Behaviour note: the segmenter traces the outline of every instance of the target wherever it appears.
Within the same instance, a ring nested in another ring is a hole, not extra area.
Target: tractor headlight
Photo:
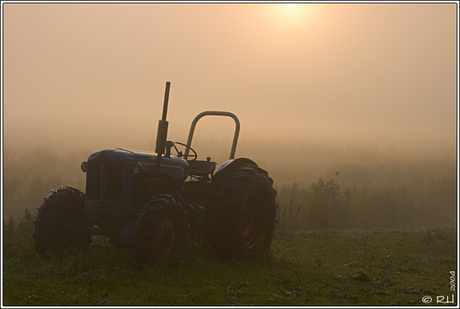
[[[137,163],[133,166],[133,170],[134,174],[139,174],[143,169],[142,165],[138,163]]]
[[[89,164],[85,161],[81,163],[81,169],[83,172],[87,172],[87,165]]]

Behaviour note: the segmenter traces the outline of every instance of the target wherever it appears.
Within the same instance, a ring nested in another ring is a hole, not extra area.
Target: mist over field
[[[204,110],[223,110],[235,113],[240,118],[241,130],[236,156],[251,158],[270,173],[278,192],[280,227],[313,228],[313,218],[336,218],[315,227],[371,227],[374,219],[393,212],[381,224],[388,227],[423,224],[455,224],[456,211],[456,82],[456,4],[298,4],[291,6],[279,4],[25,4],[5,3],[4,7],[3,179],[4,217],[21,215],[25,208],[34,211],[49,190],[63,185],[76,187],[84,191],[85,175],[79,167],[90,153],[107,148],[154,150],[157,125],[161,115],[165,82],[172,81],[168,113],[169,140],[185,142],[193,117]],[[209,156],[220,164],[228,160],[234,127],[232,119],[209,117],[198,122],[192,145],[202,160]],[[344,222],[335,221],[341,215]]]
[[[273,178],[279,204],[278,215],[278,228],[300,228],[305,229],[329,227],[336,228],[404,227],[437,226],[452,226],[456,224],[456,157],[449,151],[434,153],[430,155],[409,153],[399,150],[384,151],[374,147],[341,147],[332,145],[303,142],[294,143],[283,141],[246,140],[242,139],[237,148],[236,157],[249,157],[269,172],[269,176]],[[33,213],[50,191],[64,185],[73,186],[85,192],[85,174],[80,169],[80,163],[86,160],[90,153],[102,149],[97,147],[91,148],[82,144],[80,149],[71,152],[51,146],[43,146],[21,151],[4,149],[4,218],[21,216],[26,208]],[[200,139],[197,135],[192,145],[202,160],[207,155],[218,162],[218,166],[227,160],[230,152],[231,139]],[[148,140],[133,149],[150,150],[154,148],[154,140]],[[318,215],[330,221],[318,227]],[[330,213],[332,204],[335,211],[344,212],[341,216]],[[313,190],[315,185],[323,185],[319,192]],[[318,207],[319,214],[313,214],[313,207]],[[119,143],[107,147],[112,148],[125,145]],[[384,214],[389,219],[383,220]]]

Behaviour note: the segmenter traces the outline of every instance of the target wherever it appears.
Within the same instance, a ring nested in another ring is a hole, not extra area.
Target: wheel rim
[[[154,246],[156,256],[164,260],[169,260],[174,258],[180,250],[183,239],[184,231],[182,225],[182,221],[180,217],[176,212],[172,211],[165,213],[159,221],[157,227]]]
[[[267,208],[264,203],[264,199],[262,198],[260,193],[254,193],[245,201],[243,209],[242,218],[242,235],[244,243],[249,250],[255,250],[260,247],[266,234],[268,225],[268,212]]]

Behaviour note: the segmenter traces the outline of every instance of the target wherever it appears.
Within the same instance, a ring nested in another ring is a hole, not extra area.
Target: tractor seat
[[[189,167],[188,171],[189,175],[200,176],[205,176],[213,173],[215,169],[217,164],[216,162],[208,161],[195,160],[193,161],[188,161]]]

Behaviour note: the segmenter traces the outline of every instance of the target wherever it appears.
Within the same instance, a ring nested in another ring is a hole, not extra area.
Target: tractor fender
[[[247,158],[239,158],[235,159],[232,159],[225,162],[220,166],[214,175],[211,182],[215,183],[219,181],[219,179],[225,176],[233,171],[237,168],[243,165],[250,164],[255,166],[258,167],[258,165],[253,161]]]

